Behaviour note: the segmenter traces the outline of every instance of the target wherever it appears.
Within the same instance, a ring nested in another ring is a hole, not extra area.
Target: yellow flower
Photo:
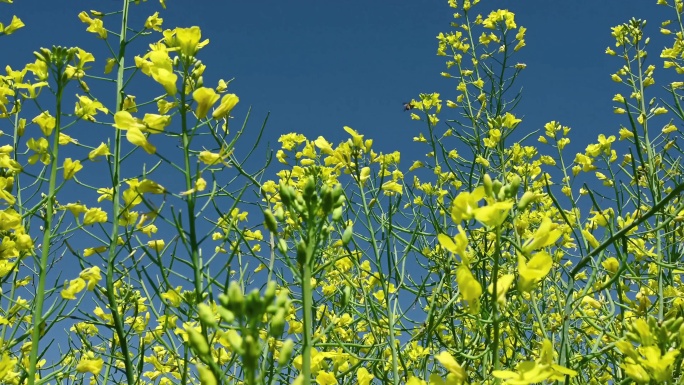
[[[94,19],[89,16],[87,12],[83,11],[77,16],[83,23],[88,24],[87,32],[98,34],[100,39],[107,39],[107,31],[103,25],[103,20],[96,18]]]
[[[142,147],[148,153],[153,155],[156,151],[156,147],[147,141],[147,137],[144,135],[143,130],[147,130],[147,126],[143,122],[138,119],[133,117],[128,111],[119,111],[114,116],[115,123],[113,125],[115,128],[127,131],[126,136],[127,139],[131,144]]]
[[[68,287],[63,289],[61,293],[62,298],[69,300],[74,300],[76,299],[75,295],[81,292],[86,286],[86,282],[81,278],[77,278],[69,282]]]
[[[98,147],[93,150],[89,152],[88,156],[89,160],[93,161],[94,160],[98,157],[103,156],[107,156],[112,155],[109,150],[108,146],[103,142],[98,146]]]
[[[88,209],[84,215],[83,224],[85,226],[90,225],[96,223],[103,223],[107,221],[107,213],[99,208],[92,208]]]
[[[215,165],[221,163],[226,166],[230,166],[225,160],[229,157],[230,153],[226,153],[225,149],[221,149],[220,153],[213,153],[209,151],[205,150],[200,152],[199,157],[198,157],[200,161],[208,165]]]
[[[52,132],[56,125],[56,120],[48,111],[44,111],[33,119],[32,122],[37,124],[40,128],[45,136],[49,136]]]
[[[90,351],[84,358],[83,356],[77,365],[76,370],[80,373],[84,373],[88,372],[98,376],[103,366],[104,361],[100,358],[94,358],[94,354]]]
[[[170,125],[171,121],[171,117],[167,115],[163,115],[146,113],[141,121],[144,125],[144,129],[141,130],[148,133],[155,134],[162,133],[166,126]]]
[[[136,65],[146,75],[151,77],[157,82],[163,86],[168,95],[175,95],[177,91],[176,80],[177,82],[178,77],[173,70],[173,62],[169,56],[166,49],[155,49],[144,56],[146,58],[134,57]]]
[[[555,229],[556,225],[547,217],[542,220],[542,222],[539,227],[533,235],[523,244],[522,248],[524,253],[528,253],[532,251],[540,249],[555,243],[562,234],[561,230]]]
[[[460,255],[463,261],[467,259],[466,247],[467,249],[468,241],[466,235],[461,225],[458,225],[458,234],[452,238],[444,234],[438,234],[438,241],[442,247],[455,254]]]
[[[479,310],[479,298],[482,293],[482,286],[476,279],[466,265],[462,264],[458,267],[457,272],[456,281],[463,300],[467,302],[468,308],[471,313],[477,313]]]
[[[179,48],[181,53],[186,56],[194,56],[198,50],[205,46],[210,42],[207,40],[200,42],[201,36],[201,30],[197,25],[189,28],[177,28],[174,30],[175,38],[170,40],[173,42],[171,46]],[[169,41],[168,37],[166,41]]]
[[[365,367],[361,367],[359,368],[358,368],[356,373],[358,385],[370,385],[370,382],[374,379],[374,375],[370,374],[366,368]]]
[[[508,215],[509,210],[513,207],[514,203],[511,201],[506,202],[496,202],[482,207],[475,210],[475,219],[481,223],[489,227],[496,227],[501,225]]]
[[[462,366],[456,362],[456,361],[447,351],[443,351],[434,357],[453,375],[456,383],[462,383],[466,381],[467,377],[466,373]]]
[[[99,266],[92,266],[94,267],[84,269],[79,275],[79,278],[83,279],[87,284],[87,290],[92,291],[102,278]]]
[[[328,372],[324,371],[319,371],[317,376],[316,377],[316,383],[319,385],[337,385],[337,381],[333,373]]]
[[[0,31],[2,31],[5,35],[9,35],[13,33],[17,30],[25,26],[25,24],[15,15],[13,15],[11,22],[5,28],[1,22],[0,25]]]
[[[215,119],[219,119],[224,117],[228,115],[237,104],[239,101],[239,97],[234,94],[225,94],[221,99],[220,105],[213,111],[212,116]]]
[[[108,109],[104,107],[102,103],[96,100],[93,100],[86,96],[75,95],[79,98],[75,105],[75,115],[82,118],[92,122],[96,121],[94,117],[98,110],[106,114],[108,113]]]
[[[527,292],[531,290],[533,286],[549,273],[553,265],[553,261],[550,255],[545,250],[537,253],[527,262],[522,254],[518,254],[518,270],[519,274],[518,289],[523,292]]]
[[[147,246],[159,252],[164,249],[165,244],[164,240],[151,240],[153,241],[148,241]]]
[[[600,264],[606,269],[606,270],[612,274],[615,274],[619,268],[620,263],[619,262],[615,257],[609,257]]]
[[[196,115],[198,119],[202,119],[206,117],[209,109],[220,97],[213,89],[205,87],[197,88],[193,93],[193,99],[197,102]]]
[[[163,32],[162,31],[161,27],[164,19],[159,17],[159,12],[155,12],[155,13],[147,18],[145,23],[144,25],[145,29],[151,29],[159,32]]]
[[[457,224],[464,220],[468,220],[473,218],[478,207],[478,202],[485,197],[485,192],[484,185],[475,189],[472,193],[465,191],[460,193],[454,200],[451,207],[451,219]]]
[[[164,293],[161,294],[161,298],[165,300],[169,303],[169,305],[173,307],[177,307],[180,306],[182,299],[180,292],[182,288],[181,286],[178,286],[174,289],[170,289]]]
[[[73,162],[71,158],[66,158],[63,165],[63,171],[64,179],[67,180],[72,179],[78,171],[80,171],[83,167],[78,159],[74,161]]]

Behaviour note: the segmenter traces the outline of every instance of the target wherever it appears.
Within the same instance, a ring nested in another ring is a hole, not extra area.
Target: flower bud
[[[314,195],[315,191],[315,182],[314,178],[310,176],[307,180],[306,184],[303,191],[304,197],[309,199],[310,198]]]
[[[199,375],[200,383],[202,385],[217,385],[217,381],[215,376],[211,370],[211,369],[206,366],[202,365],[197,365],[198,375]]]
[[[337,222],[338,221],[341,219],[343,213],[343,209],[340,205],[333,210],[332,217],[333,221]]]
[[[236,353],[240,355],[244,353],[242,336],[240,336],[236,330],[232,329],[226,332],[226,338],[231,349]]]
[[[538,198],[536,194],[534,192],[530,191],[526,191],[520,199],[518,203],[518,209],[521,210],[525,210],[529,204],[533,202]]]
[[[285,323],[286,310],[284,308],[280,308],[272,318],[270,323],[269,334],[274,337],[280,337],[284,331]]]
[[[192,349],[199,355],[203,356],[208,354],[210,350],[207,342],[203,335],[193,327],[189,327],[186,331],[188,335],[188,340]]]
[[[224,321],[228,323],[232,323],[233,322],[235,318],[234,313],[227,309],[222,307],[218,307],[217,310],[218,313]]]
[[[513,196],[517,195],[517,192],[520,186],[522,180],[521,179],[519,175],[515,174],[511,177],[511,180],[509,184],[510,186],[510,191],[512,195]]]
[[[503,186],[501,182],[499,180],[495,180],[492,184],[492,191],[494,195],[494,196],[498,196],[498,195],[500,192],[502,186]]]
[[[266,209],[265,211],[264,209],[264,223],[268,230],[272,233],[277,233],[277,224],[276,219],[272,212],[270,210]]]
[[[283,207],[278,207],[276,210],[274,215],[277,220],[281,222],[282,222],[285,220],[284,211],[282,208]]]
[[[306,248],[307,246],[304,240],[300,240],[297,244],[297,253],[296,257],[298,262],[302,265],[306,264],[307,257],[307,253]]]
[[[347,227],[343,233],[341,240],[343,245],[347,245],[350,241],[352,237],[353,233],[353,230],[351,222]]]
[[[280,197],[282,202],[286,207],[290,206],[293,199],[293,192],[290,188],[290,187],[282,183],[279,186]]]
[[[206,325],[211,326],[216,326],[216,320],[213,312],[211,306],[201,302],[198,306],[198,313],[200,321]]]
[[[492,191],[492,180],[489,174],[485,174],[483,178],[483,183],[486,195],[486,196],[490,197],[493,196]]]
[[[267,284],[266,289],[264,295],[264,302],[268,304],[272,302],[275,297],[277,288],[277,283],[274,281],[269,281]]]
[[[294,346],[294,341],[288,338],[283,342],[278,359],[278,366],[281,367],[285,366],[290,360],[293,352]]]
[[[278,241],[278,249],[284,256],[287,252],[287,244],[285,240],[286,239],[280,238]]]
[[[240,286],[237,281],[231,281],[229,285],[228,291],[229,303],[227,307],[230,310],[240,315],[242,314],[244,306],[244,295]]]

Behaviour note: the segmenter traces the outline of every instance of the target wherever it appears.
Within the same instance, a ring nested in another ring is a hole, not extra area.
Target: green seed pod
[[[218,382],[217,382],[216,378],[210,368],[206,366],[202,365],[197,365],[198,375],[200,380],[200,384],[203,385],[217,385]]]
[[[284,256],[287,252],[287,243],[284,238],[280,238],[278,241],[278,249]]]
[[[498,196],[503,185],[499,180],[494,180],[492,186],[492,191],[494,196]]]
[[[342,217],[343,212],[343,208],[340,206],[339,206],[335,208],[332,213],[332,220],[335,222],[339,221]]]
[[[276,219],[272,212],[268,209],[264,211],[264,223],[267,229],[272,233],[277,233],[277,224]]]
[[[285,323],[286,310],[284,308],[280,308],[272,318],[270,323],[269,334],[274,337],[280,337],[284,331]]]
[[[290,290],[285,289],[281,289],[276,299],[275,304],[278,307],[289,309],[290,304],[289,291]]]
[[[315,192],[315,182],[314,178],[310,176],[307,180],[306,185],[305,185],[303,190],[304,198],[310,199],[314,194]]]
[[[216,326],[216,319],[211,307],[204,303],[198,303],[198,314],[200,321],[206,325],[211,326]]]
[[[663,328],[673,331],[679,330],[679,326],[684,320],[684,318],[670,318],[663,321]]]
[[[222,305],[220,306],[226,307],[229,305],[230,301],[230,300],[227,294],[222,293],[218,295],[219,303]]]
[[[222,307],[216,308],[218,313],[225,322],[229,323],[229,324],[233,322],[235,318],[234,313],[227,309]]]
[[[285,185],[286,184],[281,183],[279,186],[280,197],[282,202],[285,206],[285,207],[289,207],[294,197],[291,190],[290,191],[290,187]]]
[[[251,335],[245,336],[243,345],[244,347],[244,353],[242,358],[243,360],[243,365],[248,368],[256,368],[256,359],[259,355],[260,351],[258,344]],[[254,353],[256,349],[256,355]]]
[[[506,185],[502,187],[496,197],[498,201],[503,201],[508,197],[510,196],[510,186],[508,185]]]
[[[486,196],[491,197],[493,196],[493,192],[492,187],[493,182],[489,174],[485,174],[483,178],[483,183],[486,195]]]
[[[244,308],[244,295],[242,289],[237,281],[231,281],[228,288],[229,306],[226,307],[238,315],[242,315]]]
[[[275,217],[278,221],[283,222],[285,219],[284,210],[281,208],[283,207],[278,207],[275,212]]]
[[[291,358],[293,352],[294,346],[294,340],[287,338],[283,343],[279,354],[278,361],[278,366],[283,367],[288,364]]]
[[[243,340],[236,330],[232,329],[227,331],[226,338],[232,350],[239,355],[245,354],[244,353]]]
[[[352,237],[353,233],[353,230],[351,222],[344,231],[341,240],[343,245],[347,245],[350,241]]]
[[[203,335],[192,327],[189,327],[186,331],[188,335],[188,340],[192,349],[199,355],[203,356],[208,354],[210,350],[209,346],[206,340]]]
[[[351,289],[349,286],[345,286],[343,290],[342,298],[342,302],[341,304],[344,309],[349,303],[351,299]]]
[[[304,240],[300,240],[297,244],[297,253],[296,257],[298,262],[302,265],[304,265],[307,261],[307,253],[306,248],[307,246]]]
[[[298,199],[294,201],[293,200],[292,206],[295,210],[297,212],[301,214],[305,214],[305,206],[303,200],[300,203],[300,200]],[[297,198],[301,198],[301,196],[297,194]]]
[[[264,302],[268,304],[272,302],[275,297],[277,288],[277,283],[274,281],[269,281],[267,284],[264,294]]]
[[[333,205],[334,203],[332,191],[331,192],[327,186],[328,185],[323,185],[322,189],[321,190],[321,208],[324,214],[324,215],[328,215],[333,209]]]
[[[263,306],[262,300],[258,289],[254,289],[248,293],[246,297],[245,306],[245,314],[247,318],[250,318],[260,316]]]
[[[335,185],[332,191],[332,198],[336,205],[341,204],[344,200],[343,194],[343,190],[341,186],[341,184],[336,184],[338,185]],[[340,203],[340,197],[342,197],[342,201]]]
[[[522,181],[519,175],[515,174],[511,177],[511,179],[509,184],[510,186],[511,193],[513,196],[517,195],[518,190]]]
[[[334,207],[339,207],[343,205],[346,200],[345,196],[344,195],[340,195],[335,201]]]
[[[518,209],[521,210],[525,210],[528,206],[531,203],[535,201],[538,197],[534,192],[530,191],[526,191],[520,199],[518,203]]]
[[[641,343],[641,337],[637,334],[633,332],[626,332],[625,335],[627,338],[633,342],[637,343]]]

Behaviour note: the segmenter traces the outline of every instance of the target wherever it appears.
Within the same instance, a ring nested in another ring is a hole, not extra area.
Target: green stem
[[[311,285],[312,271],[312,263],[313,257],[316,247],[316,241],[315,226],[309,226],[306,253],[306,260],[301,264],[300,269],[302,284],[303,320],[303,325],[304,333],[302,347],[302,353],[303,363],[302,367],[303,385],[311,385],[311,355],[313,327],[312,311],[313,305],[313,294]]]
[[[491,301],[493,322],[492,357],[494,368],[494,370],[500,370],[499,349],[499,336],[500,332],[499,323],[499,313],[497,297],[498,297],[497,291],[498,287],[498,275],[500,262],[499,259],[501,251],[501,226],[496,226],[496,235],[494,259],[494,264],[492,274],[493,275],[492,282],[492,290]],[[496,378],[494,383],[499,385],[500,379]]]
[[[107,267],[105,279],[106,294],[112,316],[115,331],[121,350],[121,358],[124,364],[126,379],[129,384],[137,384],[134,372],[134,365],[130,358],[127,335],[118,306],[118,301],[114,284],[115,262],[117,254],[117,242],[119,235],[118,219],[120,214],[121,208],[119,192],[120,182],[121,142],[122,137],[121,130],[116,129],[112,181],[112,226],[110,242],[107,258]],[[116,108],[119,112],[123,106],[125,54],[127,42],[127,28],[129,5],[129,1],[124,1],[123,4],[119,44],[117,77],[116,82]],[[113,351],[116,346],[112,346]]]
[[[41,326],[43,322],[43,310],[45,299],[45,289],[52,234],[53,217],[58,168],[59,136],[61,130],[62,102],[63,91],[66,84],[62,77],[63,65],[58,65],[56,69],[58,82],[57,83],[55,119],[55,128],[52,137],[53,142],[52,144],[49,185],[46,199],[45,209],[44,230],[40,263],[38,267],[38,285],[35,298],[35,305],[32,316],[33,324],[33,328],[31,336],[31,349],[29,357],[28,380],[28,385],[34,385],[37,366]]]

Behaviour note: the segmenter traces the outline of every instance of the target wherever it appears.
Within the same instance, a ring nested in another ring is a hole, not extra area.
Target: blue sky
[[[272,1],[186,1],[170,0],[166,11],[161,12],[166,27],[199,25],[211,43],[202,51],[202,60],[209,66],[204,78],[212,85],[218,78],[236,78],[230,88],[241,97],[241,103],[234,115],[241,119],[249,105],[253,107],[253,124],[271,112],[266,134],[272,143],[283,133],[295,131],[314,137],[322,135],[336,142],[346,137],[341,127],[347,125],[375,139],[377,148],[384,151],[398,149],[410,152],[413,147],[411,139],[424,126],[410,121],[401,104],[423,92],[440,92],[444,100],[454,97],[454,85],[438,75],[444,70],[443,59],[435,55],[437,33],[449,30],[452,11],[444,1]],[[477,7],[484,13],[496,8],[507,8],[515,12],[518,24],[528,27],[527,45],[515,59],[528,65],[517,84],[525,90],[518,114],[525,117],[522,128],[525,132],[540,129],[544,123],[554,119],[572,127],[581,150],[589,139],[580,133],[617,132],[618,127],[610,99],[618,89],[608,76],[623,63],[604,54],[605,47],[613,44],[609,27],[636,17],[649,20],[649,30],[653,38],[651,56],[656,60],[663,45],[657,32],[660,21],[671,16],[670,10],[656,5],[654,0],[595,1],[591,0],[565,1],[528,0],[520,1],[482,1]],[[3,62],[16,67],[34,59],[30,53],[40,46],[61,45],[78,45],[95,52],[101,66],[105,57],[97,55],[102,46],[94,35],[86,33],[76,15],[82,10],[96,9],[104,11],[115,2],[16,0],[13,5],[0,4],[0,19],[16,13],[28,26],[1,42]],[[155,0],[133,7],[132,25],[140,25],[146,16],[159,8]],[[105,26],[118,30],[111,22]],[[422,156],[417,154],[406,162]]]

